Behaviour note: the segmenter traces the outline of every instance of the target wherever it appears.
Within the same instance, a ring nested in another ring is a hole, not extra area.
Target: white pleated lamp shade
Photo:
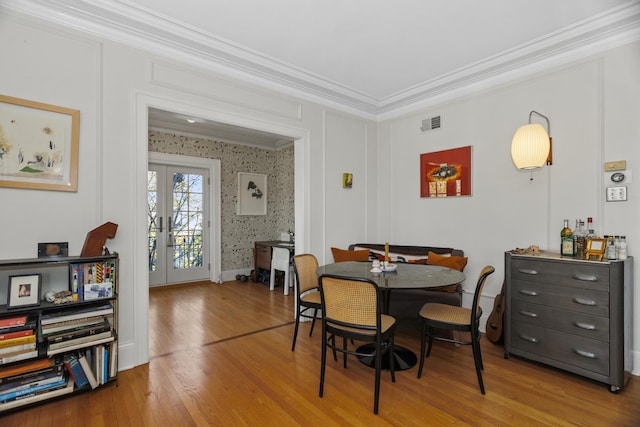
[[[550,144],[549,135],[542,125],[537,123],[522,126],[518,128],[514,135],[511,146],[511,153],[514,164],[519,169],[530,169],[539,168],[545,165],[550,149]]]

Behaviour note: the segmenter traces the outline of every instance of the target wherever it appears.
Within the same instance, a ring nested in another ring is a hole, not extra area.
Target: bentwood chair
[[[485,394],[484,386],[481,372],[483,368],[480,346],[480,340],[479,321],[482,314],[482,310],[479,304],[480,297],[487,277],[495,271],[493,266],[485,266],[479,276],[474,295],[473,303],[471,309],[467,308],[437,303],[426,303],[420,311],[419,316],[422,326],[420,360],[420,364],[417,377],[421,378],[425,358],[426,336],[428,339],[428,348],[426,352],[426,357],[429,357],[434,339],[456,344],[471,345],[472,349],[477,376],[481,393]],[[437,330],[447,330],[454,331],[454,338],[449,338],[438,334]],[[470,341],[457,337],[457,331],[470,333]]]
[[[312,335],[316,319],[318,312],[321,308],[321,303],[317,275],[318,263],[316,257],[311,254],[301,254],[293,256],[294,268],[296,293],[295,325],[292,344],[292,351],[294,351],[301,317],[302,318],[308,318],[312,320],[309,336]],[[314,314],[308,314],[311,310]]]
[[[327,354],[327,348],[331,348],[335,357],[336,352],[342,352],[344,369],[347,364],[347,355],[354,355],[360,357],[373,357],[375,362],[374,406],[373,413],[378,414],[378,408],[382,357],[386,354],[389,358],[389,363],[392,381],[395,382],[394,359],[394,335],[396,327],[396,320],[391,316],[382,314],[382,304],[381,291],[373,281],[362,278],[346,278],[341,276],[323,275],[320,278],[320,286],[322,317],[322,345],[319,396],[323,396]],[[362,346],[350,351],[347,346],[348,339],[375,344],[371,346]],[[342,346],[336,345],[336,337],[342,337]]]

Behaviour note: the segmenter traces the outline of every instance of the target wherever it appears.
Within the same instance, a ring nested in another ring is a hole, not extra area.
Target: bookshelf
[[[0,260],[0,415],[51,400],[95,389],[117,381],[118,351],[118,278],[119,258],[117,254],[95,257],[58,257]]]

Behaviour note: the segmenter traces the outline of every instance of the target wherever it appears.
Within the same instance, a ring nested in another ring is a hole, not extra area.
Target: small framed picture
[[[587,242],[587,246],[585,252],[585,258],[588,260],[595,256],[598,261],[602,261],[606,248],[606,240],[601,238],[590,238]]]
[[[40,305],[41,286],[42,274],[29,274],[27,275],[18,275],[9,277],[9,282],[7,304],[7,308],[19,308],[31,306],[36,306]]]

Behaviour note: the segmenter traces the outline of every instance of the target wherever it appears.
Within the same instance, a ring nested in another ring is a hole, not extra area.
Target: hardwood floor
[[[320,425],[325,426],[436,426],[441,425],[504,426],[640,426],[640,378],[632,377],[624,390],[617,394],[610,393],[606,385],[516,358],[504,360],[502,347],[493,345],[485,339],[481,343],[485,365],[484,377],[487,394],[483,396],[478,387],[470,348],[436,343],[421,379],[416,379],[417,367],[396,374],[396,383],[391,382],[388,372],[383,372],[379,415],[373,415],[373,371],[351,358],[347,369],[329,359],[323,399],[318,397],[320,329],[317,324],[313,337],[308,337],[310,323],[302,323],[295,352],[291,352],[293,296],[283,297],[281,287],[270,293],[266,286],[247,282],[228,282],[222,285],[206,283],[155,288],[150,293],[150,325],[154,325],[150,340],[151,363],[119,373],[118,384],[0,417],[0,426],[272,426]],[[399,327],[396,342],[418,352],[419,337],[414,322]]]

